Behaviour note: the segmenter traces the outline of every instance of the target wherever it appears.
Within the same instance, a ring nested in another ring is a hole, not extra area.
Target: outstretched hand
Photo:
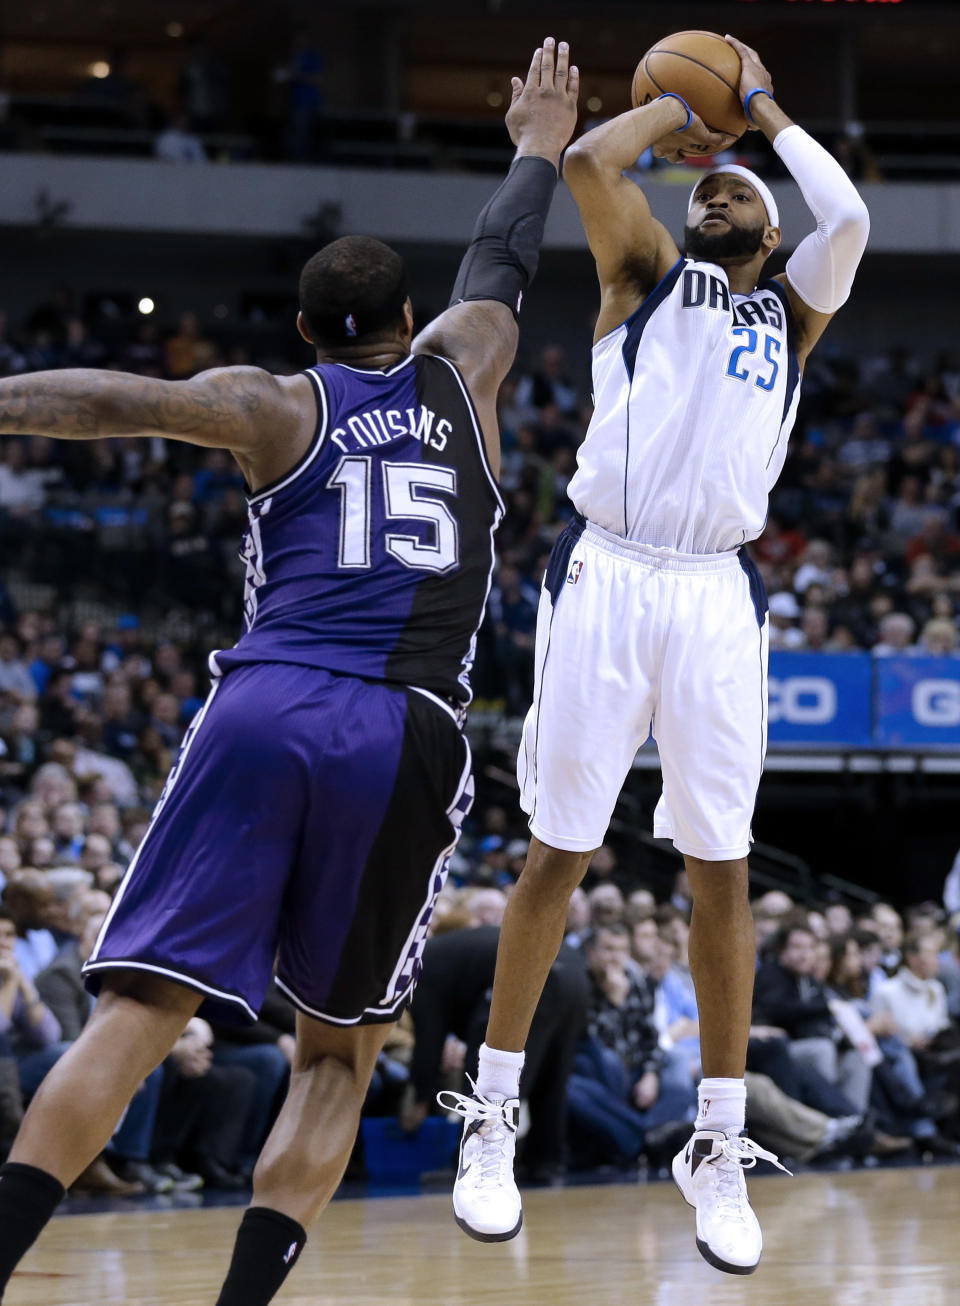
[[[569,45],[562,41],[558,45],[551,36],[535,51],[525,82],[518,77],[512,79],[512,101],[506,116],[506,125],[511,138],[520,153],[548,157],[558,164],[560,155],[573,133],[576,123],[579,86],[579,69],[570,65]]]

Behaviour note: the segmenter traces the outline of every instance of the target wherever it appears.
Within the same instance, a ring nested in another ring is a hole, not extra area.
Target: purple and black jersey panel
[[[305,1013],[343,1025],[393,1021],[414,991],[430,917],[473,792],[469,748],[451,709],[425,693],[299,665],[265,664],[239,667],[215,682],[209,698],[191,725],[143,841],[121,885],[84,974],[94,993],[105,971],[144,970],[184,984],[205,995],[201,1012],[221,1020],[255,1018],[277,961],[278,984]]]
[[[492,574],[494,533],[503,505],[489,468],[475,412],[457,368],[443,358],[413,355],[386,373],[323,363],[308,372],[316,387],[320,419],[317,436],[303,459],[285,478],[251,496],[243,554],[246,565],[244,632],[235,647],[214,654],[213,669],[221,673],[244,664],[271,662],[298,663],[390,683],[419,686],[460,705],[471,701],[469,675]]]

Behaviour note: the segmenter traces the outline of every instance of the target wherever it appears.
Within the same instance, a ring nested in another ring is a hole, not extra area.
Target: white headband
[[[697,189],[708,176],[727,174],[734,174],[746,180],[759,196],[765,207],[769,224],[775,227],[779,227],[779,215],[777,206],[772,193],[767,185],[752,171],[742,166],[735,164],[717,165],[700,177],[693,189],[688,205],[688,213],[692,207]]]

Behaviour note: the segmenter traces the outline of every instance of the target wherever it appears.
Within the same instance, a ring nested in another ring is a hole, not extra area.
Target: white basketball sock
[[[700,1083],[698,1089],[699,1108],[695,1128],[721,1132],[729,1136],[739,1135],[745,1127],[746,1086],[744,1079],[722,1078],[704,1078]]]
[[[484,1043],[479,1050],[479,1069],[476,1083],[478,1092],[485,1096],[492,1094],[499,1095],[507,1099],[519,1097],[519,1081],[524,1062],[524,1052],[512,1052],[491,1048]]]

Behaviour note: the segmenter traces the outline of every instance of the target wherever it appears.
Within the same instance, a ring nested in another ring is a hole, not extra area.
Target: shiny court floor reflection
[[[470,1241],[457,1230],[443,1195],[338,1201],[327,1212],[278,1302],[291,1306],[565,1306],[685,1306],[772,1302],[784,1306],[950,1306],[960,1299],[956,1269],[960,1244],[960,1167],[956,1168],[892,1170],[751,1180],[751,1192],[765,1232],[765,1256],[755,1276],[741,1279],[717,1273],[703,1262],[694,1246],[693,1217],[670,1184],[533,1191],[525,1195],[526,1228],[513,1243],[488,1246]],[[208,1306],[216,1300],[238,1217],[236,1209],[137,1212],[57,1218],[31,1253],[3,1299],[6,1306]]]

